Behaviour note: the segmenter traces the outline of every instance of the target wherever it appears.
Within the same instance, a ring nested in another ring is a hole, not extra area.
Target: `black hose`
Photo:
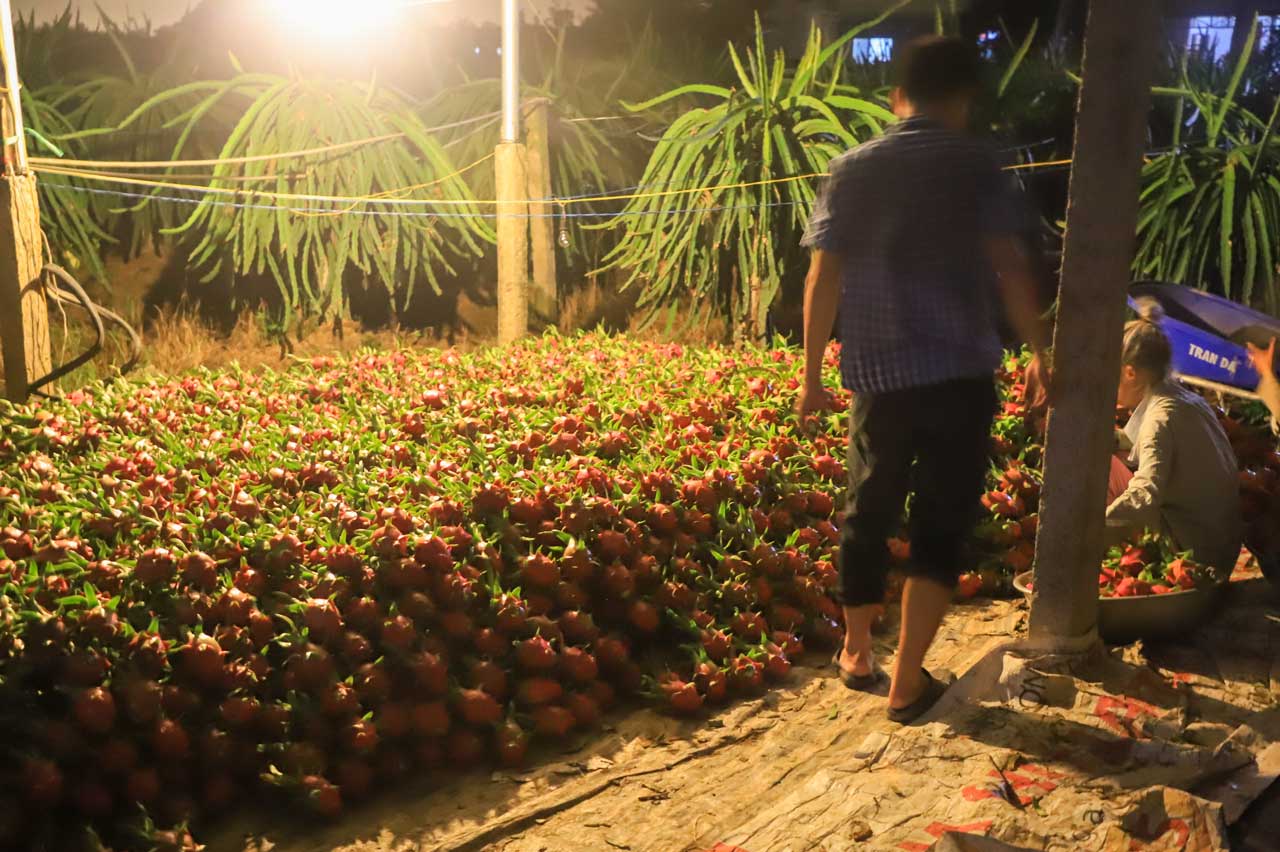
[[[129,338],[130,344],[130,353],[124,364],[117,368],[121,376],[128,374],[136,367],[141,358],[143,345],[141,338],[133,327],[123,318],[118,314],[98,304],[97,309],[102,318],[119,326]]]
[[[47,375],[28,384],[28,392],[31,393],[56,381],[92,360],[102,349],[105,339],[105,328],[99,310],[78,282],[68,273],[58,265],[48,264],[42,272],[52,275],[60,285],[65,285],[88,314],[93,325],[96,338],[94,342],[85,352],[68,362],[54,369]]]
[[[140,360],[142,352],[142,341],[136,331],[125,319],[115,312],[94,303],[75,279],[62,267],[50,264],[41,271],[55,279],[46,290],[46,297],[62,303],[77,304],[84,308],[95,328],[96,341],[86,352],[29,386],[29,393],[51,399],[59,399],[56,395],[38,390],[83,365],[101,352],[105,339],[103,319],[119,326],[130,339],[130,351],[127,360],[118,370],[120,375],[125,375],[134,369]]]
[[[142,340],[132,326],[118,314],[100,305],[94,305],[104,321],[112,323],[119,326],[129,338],[130,351],[128,357],[124,363],[117,368],[118,376],[125,376],[134,369],[140,360],[142,352]],[[61,303],[78,304],[80,300],[60,289],[51,287],[46,290],[46,295]]]

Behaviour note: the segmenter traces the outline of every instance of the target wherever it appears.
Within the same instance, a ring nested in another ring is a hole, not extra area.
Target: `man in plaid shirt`
[[[889,717],[904,724],[913,721],[934,705],[947,686],[923,668],[922,662],[951,600],[962,566],[962,547],[972,525],[988,462],[989,434],[997,402],[993,373],[1002,358],[997,315],[1002,304],[1017,333],[1040,354],[1048,335],[1036,309],[1036,287],[1023,241],[1022,209],[992,150],[966,133],[973,103],[981,89],[982,63],[969,44],[941,37],[913,42],[900,61],[892,105],[900,121],[882,136],[835,160],[804,242],[813,252],[805,299],[806,373],[797,409],[802,417],[822,407],[822,357],[838,310],[841,320],[842,378],[854,395],[849,454],[850,495],[842,534],[840,594],[846,617],[846,643],[833,661],[849,688],[873,690],[882,678],[872,649],[871,624],[882,611],[889,563],[886,542],[901,518],[908,491],[914,485],[910,526],[912,558],[904,591],[901,638],[889,695]]]

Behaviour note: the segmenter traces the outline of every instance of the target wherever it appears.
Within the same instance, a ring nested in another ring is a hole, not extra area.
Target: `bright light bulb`
[[[369,34],[388,27],[393,23],[397,11],[405,6],[404,0],[324,0],[266,0],[287,33],[316,38],[336,39]]]

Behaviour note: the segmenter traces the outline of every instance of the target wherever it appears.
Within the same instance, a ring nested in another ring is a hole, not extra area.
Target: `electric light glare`
[[[393,23],[397,12],[406,5],[402,0],[314,0],[266,0],[285,32],[303,37],[333,39],[348,38],[354,35],[366,35],[388,27]]]

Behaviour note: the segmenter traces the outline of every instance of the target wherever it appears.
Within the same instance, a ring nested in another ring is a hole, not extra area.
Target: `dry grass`
[[[449,347],[467,350],[491,345],[496,341],[497,314],[495,306],[478,304],[465,291],[460,295],[452,330],[442,335],[389,329],[365,330],[348,324],[343,335],[313,322],[292,333],[286,345],[267,331],[259,316],[250,311],[241,315],[229,333],[202,319],[193,307],[169,308],[147,315],[148,296],[165,276],[169,257],[149,251],[129,260],[108,259],[109,290],[92,285],[90,295],[123,316],[144,338],[140,368],[171,376],[198,368],[222,369],[234,364],[244,369],[277,368],[287,365],[289,358],[351,353],[364,347],[373,349]],[[728,322],[719,317],[707,318],[691,304],[681,306],[671,327],[663,320],[642,328],[642,312],[636,305],[639,288],[623,291],[619,275],[609,272],[567,287],[561,297],[559,333],[572,334],[581,330],[602,330],[649,342],[673,341],[689,345],[725,344],[730,338]],[[93,337],[80,309],[53,306],[50,313],[52,355],[55,364],[65,363],[87,348]],[[104,349],[92,362],[61,380],[52,392],[62,392],[113,377],[129,355],[126,338],[117,328],[109,327]],[[3,360],[0,356],[0,393],[3,397]]]
[[[307,358],[322,355],[347,355],[366,348],[379,349],[416,348],[447,345],[442,341],[424,334],[391,330],[371,331],[346,326],[340,334],[331,326],[308,324],[285,341],[268,334],[257,316],[247,312],[242,314],[229,334],[221,334],[190,312],[170,311],[162,314],[150,324],[144,337],[145,363],[155,371],[165,374],[175,374],[201,367],[217,370],[234,364],[243,369],[276,368],[283,366],[293,357]],[[465,340],[453,344],[458,348],[468,348],[469,342]]]
[[[564,334],[600,328],[643,340],[679,342],[688,345],[704,345],[727,342],[730,338],[729,322],[720,316],[707,317],[707,311],[700,311],[692,304],[679,305],[677,327],[668,329],[661,320],[643,328],[643,313],[636,305],[638,288],[626,292],[620,291],[609,282],[600,278],[593,278],[572,290],[561,298],[559,331]]]
[[[244,369],[277,368],[287,363],[290,357],[350,354],[364,348],[380,349],[446,347],[468,350],[493,345],[495,340],[487,328],[496,328],[496,311],[472,307],[467,312],[480,331],[473,335],[462,329],[450,341],[429,334],[402,330],[364,330],[348,326],[341,336],[336,335],[332,327],[309,322],[291,336],[287,346],[266,332],[258,316],[245,312],[228,335],[219,332],[190,311],[168,310],[149,322],[144,337],[144,364],[162,374],[176,374],[200,367],[219,369],[235,364]],[[568,334],[601,328],[648,341],[675,341],[693,346],[728,341],[728,323],[720,318],[690,323],[688,328],[670,333],[659,323],[643,330],[630,294],[618,294],[592,282],[572,291],[562,299],[559,333]],[[691,308],[679,312],[682,319],[690,315]],[[495,313],[492,319],[479,314]]]
[[[468,350],[493,344],[497,310],[464,301],[462,328],[447,340],[430,334],[388,329],[373,331],[347,325],[340,335],[332,326],[306,323],[285,341],[267,331],[259,315],[245,311],[228,334],[217,329],[190,309],[166,309],[143,323],[141,298],[117,290],[109,302],[139,330],[144,343],[140,367],[168,376],[199,368],[222,369],[234,364],[243,369],[281,368],[293,357],[349,354],[364,348],[378,349],[448,347]],[[633,292],[620,292],[607,280],[591,279],[563,295],[558,331],[563,334],[599,329],[625,334],[643,341],[672,341],[694,346],[728,341],[728,323],[719,317],[707,320],[691,306],[682,306],[675,329],[660,321],[643,329]],[[79,311],[54,309],[50,318],[54,363],[63,363],[85,349],[92,337]],[[62,380],[56,390],[64,391],[113,376],[129,354],[124,336],[110,327],[104,351],[91,363]]]
[[[349,328],[339,337],[332,328],[311,325],[285,343],[265,331],[259,316],[249,312],[242,314],[230,333],[223,333],[189,310],[167,310],[158,315],[141,331],[143,350],[138,370],[147,369],[163,375],[174,375],[200,368],[216,370],[236,365],[241,369],[281,368],[292,358],[350,354],[361,349],[444,348],[451,346],[464,351],[494,344],[489,337],[471,337],[464,331],[450,341],[423,333],[387,330],[373,331]],[[728,323],[718,318],[669,333],[660,322],[644,330],[633,312],[619,319],[616,324],[604,320],[601,313],[611,307],[610,297],[589,286],[567,297],[558,329],[563,334],[599,328],[618,331],[641,341],[678,342],[691,346],[725,342],[728,338]],[[109,327],[106,346],[94,361],[63,379],[55,390],[63,391],[114,376],[129,354],[124,336]],[[89,328],[72,316],[51,316],[53,362],[64,363],[91,343]],[[3,394],[3,360],[0,356],[0,398]]]
[[[373,332],[348,327],[339,337],[331,327],[308,326],[286,342],[267,334],[258,316],[248,312],[241,315],[230,333],[222,333],[189,310],[164,310],[140,331],[144,348],[138,370],[147,369],[163,375],[173,375],[199,368],[222,369],[234,364],[243,369],[281,368],[292,358],[351,353],[364,348],[383,349],[446,346],[445,342],[426,335],[385,330]],[[109,328],[107,343],[102,353],[92,362],[60,381],[54,393],[112,377],[128,356],[128,348],[123,335]],[[51,342],[54,363],[65,363],[88,346],[93,336],[86,325],[69,314],[65,319],[56,312],[51,318]],[[464,338],[454,343],[457,348],[469,348],[471,343]],[[0,377],[3,373],[3,362],[0,358]],[[4,385],[0,379],[0,396]]]

